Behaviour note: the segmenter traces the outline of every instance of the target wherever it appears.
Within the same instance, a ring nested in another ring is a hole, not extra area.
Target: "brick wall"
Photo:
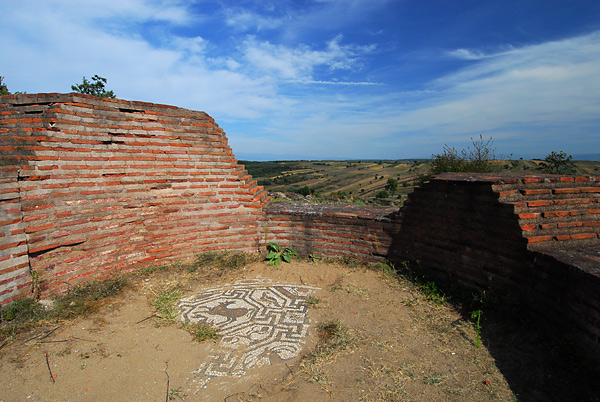
[[[33,94],[4,96],[0,100],[0,165],[2,169],[0,261],[0,302],[6,302],[35,288],[43,295],[62,291],[82,281],[140,268],[174,258],[183,259],[205,250],[226,249],[256,251],[261,233],[259,223],[267,195],[236,161],[223,130],[205,113],[162,105],[98,98],[77,94]],[[31,282],[27,270],[32,272],[37,281]]]
[[[447,174],[433,179],[410,195],[404,207],[399,211],[387,208],[381,208],[272,204],[266,210],[267,237],[305,253],[313,252],[319,255],[351,256],[371,260],[383,256],[393,261],[413,261],[433,277],[499,296],[505,302],[524,306],[554,331],[561,329],[573,331],[585,353],[600,358],[600,177],[584,177]]]
[[[29,261],[28,257],[25,231],[22,218],[21,206],[19,196],[19,184],[17,178],[18,171],[16,167],[0,166],[0,300],[10,300],[18,295],[28,291],[31,287],[31,277],[29,271]]]
[[[273,241],[283,245],[293,245],[294,250],[303,255],[315,254],[319,256],[349,257],[372,261],[387,256],[392,241],[398,228],[395,222],[398,212],[396,208],[302,204],[279,202],[270,204],[266,210],[265,224],[266,240]]]

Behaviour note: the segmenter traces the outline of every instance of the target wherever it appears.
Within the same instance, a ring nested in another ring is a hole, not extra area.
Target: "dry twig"
[[[170,379],[167,369],[168,371],[168,361],[164,363],[166,363],[166,367],[164,371],[167,377],[166,397],[165,401],[168,402],[169,400],[170,383]]]
[[[45,355],[47,366],[49,372],[50,378],[53,384],[55,384],[56,381],[55,380],[53,373],[52,373],[49,361],[48,353],[45,353]]]
[[[135,323],[138,324],[145,321],[157,316],[156,314],[154,314],[150,315],[150,316],[143,319]]]

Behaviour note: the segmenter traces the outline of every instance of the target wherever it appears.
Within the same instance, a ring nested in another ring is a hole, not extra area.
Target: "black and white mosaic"
[[[194,373],[198,387],[204,387],[213,378],[226,376],[239,377],[243,375],[250,369],[290,359],[298,355],[309,327],[306,298],[317,288],[313,287],[279,284],[274,284],[261,280],[249,280],[206,290],[200,294],[179,301],[180,317],[184,322],[207,324],[218,329],[220,337],[216,353],[209,356]]]

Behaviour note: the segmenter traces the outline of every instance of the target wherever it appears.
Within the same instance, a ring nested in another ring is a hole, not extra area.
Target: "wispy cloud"
[[[302,44],[292,47],[273,44],[267,41],[259,41],[253,36],[248,37],[241,48],[247,63],[260,73],[268,74],[283,80],[312,81],[314,69],[320,66],[324,66],[331,70],[348,70],[360,67],[360,56],[372,51],[374,47],[368,46],[341,45],[342,36],[340,35],[329,41],[324,49],[318,50]]]
[[[235,9],[224,9],[225,19],[225,23],[236,31],[243,32],[253,31],[258,32],[262,30],[272,30],[280,28],[288,21],[290,20],[290,17],[268,17],[255,12],[237,8]]]
[[[376,82],[362,81],[364,82],[341,81],[333,81],[313,80],[306,80],[302,81],[295,81],[302,84],[311,84],[334,85],[339,85],[360,86],[380,86],[386,84]]]

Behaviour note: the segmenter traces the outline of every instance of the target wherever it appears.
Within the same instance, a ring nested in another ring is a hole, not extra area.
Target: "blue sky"
[[[0,73],[11,91],[42,92],[70,92],[70,86],[96,73],[108,79],[108,86],[119,98],[168,104],[207,112],[224,128],[237,158],[257,160],[302,159],[391,159],[429,157],[447,145],[463,148],[480,135],[493,138],[497,154],[519,157],[543,157],[553,150],[561,150],[574,155],[600,153],[600,0],[472,0],[276,0],[172,1],[148,0],[20,0],[0,0]]]

